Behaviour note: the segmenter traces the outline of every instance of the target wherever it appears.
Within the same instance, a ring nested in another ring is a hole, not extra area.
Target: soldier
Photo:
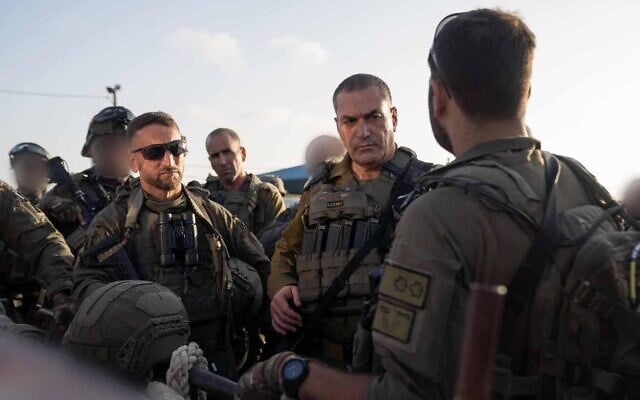
[[[330,159],[340,159],[345,155],[345,150],[343,145],[339,138],[329,135],[320,135],[313,139],[308,145],[305,152],[305,167],[310,174],[320,165]],[[281,214],[266,228],[260,233],[259,238],[265,250],[266,256],[272,257],[274,253],[276,243],[282,236],[284,230],[295,216],[298,210],[299,203],[296,203],[289,207]]]
[[[33,317],[39,306],[52,306],[60,323],[70,312],[71,272],[73,257],[62,236],[54,228],[43,213],[5,183],[0,181],[0,255],[0,298],[6,301],[7,315],[16,322],[34,323]]]
[[[535,37],[522,20],[515,15],[501,11],[480,9],[448,16],[438,26],[429,57],[430,73],[429,108],[434,136],[441,146],[456,156],[455,161],[424,176],[419,182],[432,189],[412,203],[403,214],[380,281],[377,307],[363,319],[357,339],[357,353],[365,350],[366,335],[359,334],[371,325],[375,356],[367,374],[348,375],[286,353],[275,356],[242,378],[239,398],[254,398],[259,393],[284,391],[291,397],[305,399],[389,399],[453,399],[453,387],[469,283],[473,281],[508,286],[513,299],[526,292],[527,278],[519,290],[510,284],[520,267],[547,264],[548,247],[554,236],[547,229],[552,214],[594,203],[578,176],[589,176],[575,161],[553,157],[540,149],[540,143],[527,135],[524,118],[531,85],[531,76]],[[591,376],[583,373],[563,376],[563,368],[546,386],[536,376],[543,355],[552,356],[540,347],[545,341],[527,341],[528,331],[523,323],[530,314],[529,329],[534,332],[552,316],[523,313],[513,320],[506,317],[500,349],[515,371],[533,374],[520,382],[505,382],[503,388],[534,397],[550,389],[561,379],[569,379],[569,384],[581,384]],[[571,258],[564,252],[554,260],[551,280],[570,267]],[[563,361],[552,357],[547,372],[552,374]],[[536,296],[554,296],[541,287]],[[596,378],[608,382],[601,370]]]
[[[91,168],[73,175],[74,185],[67,184],[57,185],[44,196],[41,207],[56,227],[67,239],[74,251],[78,250],[85,236],[76,232],[81,225],[88,225],[89,221],[83,220],[91,217],[83,216],[82,209],[85,205],[80,203],[86,201],[93,216],[113,200],[117,189],[128,181],[130,177],[129,157],[126,134],[126,127],[134,117],[131,111],[121,106],[105,108],[92,118],[81,153],[85,157],[91,158],[93,163]],[[86,199],[78,199],[78,188]],[[77,237],[69,238],[75,232]]]
[[[345,79],[334,92],[335,124],[348,154],[342,159],[329,161],[319,165],[308,181],[296,215],[279,240],[272,261],[272,272],[269,278],[269,289],[273,330],[282,335],[304,328],[305,336],[300,350],[304,354],[317,356],[343,367],[350,363],[352,342],[364,300],[369,296],[368,271],[381,264],[389,248],[395,223],[393,207],[399,205],[401,197],[414,189],[416,177],[432,168],[432,164],[419,161],[412,150],[395,145],[395,134],[398,118],[388,86],[380,78],[366,74],[358,74]],[[325,294],[333,282],[348,281],[345,289],[331,295]],[[351,270],[350,276],[337,277],[348,265]],[[323,301],[331,306],[324,310],[318,307]]]
[[[18,144],[12,148],[9,154],[11,167],[14,170],[18,193],[29,200],[34,205],[38,205],[46,190],[49,180],[47,173],[47,162],[50,156],[48,152],[42,147],[34,143],[26,142]]]
[[[247,154],[246,148],[241,144],[239,136],[235,131],[227,128],[218,128],[211,132],[206,138],[206,148],[211,165],[218,176],[209,175],[204,186],[210,193],[210,198],[223,206],[247,225],[254,234],[258,234],[285,210],[284,200],[276,187],[261,181],[257,176],[247,173],[244,166]]]
[[[129,145],[133,170],[140,174],[140,179],[131,183],[129,190],[121,190],[115,200],[96,216],[87,233],[87,240],[74,269],[74,296],[80,303],[93,291],[109,282],[125,279],[151,280],[169,288],[181,297],[189,314],[192,340],[198,343],[223,375],[232,375],[242,362],[246,337],[243,328],[257,317],[262,303],[263,289],[261,283],[269,274],[269,262],[257,240],[244,224],[219,205],[207,199],[204,191],[186,189],[181,182],[186,151],[186,139],[182,136],[176,123],[167,113],[151,112],[135,118],[128,127]]]

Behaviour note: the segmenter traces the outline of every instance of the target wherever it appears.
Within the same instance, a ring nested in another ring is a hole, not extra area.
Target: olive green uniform
[[[379,289],[379,299],[372,325],[374,351],[383,368],[369,386],[368,397],[372,399],[402,398],[407,399],[452,399],[467,299],[469,282],[508,285],[531,246],[535,231],[528,225],[522,224],[499,207],[487,203],[470,190],[454,185],[440,185],[417,199],[408,207],[398,225],[394,242],[386,263]],[[536,221],[541,221],[545,205],[545,170],[540,144],[531,138],[510,138],[479,144],[445,167],[435,169],[424,177],[473,178],[492,185],[509,200],[510,204]],[[562,163],[557,189],[558,212],[590,203],[589,197],[569,168]],[[505,354],[513,359],[521,359],[527,345],[520,343]],[[520,338],[503,337],[501,347],[504,352],[506,342]],[[562,265],[562,259],[555,261]]]
[[[204,188],[210,192],[210,199],[220,204],[246,224],[253,233],[257,235],[283,212],[286,208],[284,201],[278,190],[274,185],[263,182],[255,175],[249,174],[243,186],[237,191],[230,192],[224,189],[218,177],[210,175],[207,179]]]
[[[131,183],[132,188],[120,191],[115,201],[97,215],[88,231],[85,245],[78,258],[74,275],[74,296],[79,304],[93,291],[109,282],[125,279],[140,279],[153,281],[169,288],[182,298],[191,323],[192,340],[198,342],[209,359],[216,363],[222,374],[229,375],[233,373],[233,366],[239,364],[233,357],[243,357],[242,341],[242,327],[256,318],[262,304],[263,292],[261,281],[265,281],[269,271],[269,262],[256,238],[244,224],[220,206],[206,198],[206,192],[186,189],[178,200],[170,203],[160,203],[147,197],[136,182]],[[191,229],[195,232],[183,259],[178,259],[170,249],[175,247],[185,231]],[[175,237],[162,230],[163,218],[169,215],[188,218],[174,226]],[[229,257],[236,257],[247,264],[236,262]],[[174,243],[165,245],[168,236]],[[128,259],[131,268],[126,268]]]
[[[119,181],[102,177],[98,173],[95,167],[90,168],[72,176],[72,177],[79,189],[86,195],[88,204],[94,209],[96,213],[103,209],[115,198],[116,192],[123,184]],[[82,238],[78,241],[70,240],[69,236],[77,232],[80,227],[79,223],[70,223],[66,221],[61,221],[56,213],[55,208],[62,201],[71,201],[77,204],[78,202],[76,195],[71,188],[64,186],[56,185],[49,191],[45,195],[42,201],[43,209],[56,228],[71,242],[72,247],[76,250],[81,246]]]
[[[272,272],[269,278],[269,294],[272,298],[283,286],[297,285],[303,302],[302,313],[309,316],[333,280],[379,228],[383,213],[402,196],[414,189],[416,177],[432,168],[432,164],[423,163],[415,158],[415,153],[405,148],[399,148],[392,160],[386,163],[378,178],[367,181],[357,181],[351,170],[351,159],[348,155],[340,162],[323,164],[317,173],[312,176],[301,198],[297,213],[277,243],[272,262]],[[350,363],[352,341],[364,302],[370,294],[368,274],[370,270],[380,265],[390,246],[390,237],[386,237],[381,243],[375,243],[371,250],[351,276],[345,289],[340,292],[330,309],[318,325],[321,332],[313,332],[307,346],[297,350],[304,354],[319,357],[336,365],[346,366]],[[387,231],[394,231],[391,225]]]
[[[7,299],[8,313],[14,320],[19,319],[29,321],[41,289],[45,289],[49,297],[61,292],[71,292],[71,270],[73,263],[73,257],[62,236],[54,228],[43,213],[5,183],[0,181],[0,243],[2,247],[0,251],[0,297]]]

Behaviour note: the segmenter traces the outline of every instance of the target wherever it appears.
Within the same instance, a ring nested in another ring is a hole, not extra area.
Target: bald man
[[[239,135],[233,130],[228,128],[218,128],[211,132],[206,139],[206,148],[212,168],[217,176],[209,175],[204,186],[210,193],[210,198],[223,206],[247,225],[250,231],[257,235],[283,212],[286,208],[283,198],[276,187],[268,183],[263,182],[256,176],[246,172],[244,165],[247,155],[246,149],[241,143]]]

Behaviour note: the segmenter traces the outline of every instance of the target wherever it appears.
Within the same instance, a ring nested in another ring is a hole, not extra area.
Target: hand
[[[63,292],[59,292],[54,295],[52,300],[53,306],[52,304],[53,317],[56,325],[56,329],[61,332],[67,331],[66,330],[74,316],[75,313],[73,301],[67,294]]]
[[[282,367],[286,361],[295,356],[293,352],[283,352],[275,355],[265,361],[259,363],[242,375],[238,382],[236,391],[235,400],[278,400],[283,391],[282,386],[281,373]]]
[[[291,303],[298,307],[302,305],[300,298],[298,286],[289,285],[280,289],[274,296],[270,305],[273,329],[278,333],[285,336],[289,332],[295,332],[298,328],[302,326],[302,316],[291,307]]]

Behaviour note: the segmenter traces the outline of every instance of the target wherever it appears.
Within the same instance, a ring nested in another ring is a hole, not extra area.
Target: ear
[[[453,100],[449,98],[449,97],[446,91],[440,82],[435,80],[430,81],[431,88],[433,95],[433,116],[437,118],[441,118],[445,114],[447,110],[448,102]]]
[[[397,127],[398,121],[398,112],[396,107],[391,107],[391,114],[393,126],[393,131],[395,132]]]
[[[530,99],[532,90],[532,86],[530,85],[529,84],[527,99]]]
[[[139,167],[135,154],[131,154],[130,157],[130,168],[134,173],[138,173],[139,171]]]
[[[246,156],[247,154],[246,149],[243,145],[242,147],[241,145],[240,150],[242,158],[243,163],[245,160],[246,162]]]

